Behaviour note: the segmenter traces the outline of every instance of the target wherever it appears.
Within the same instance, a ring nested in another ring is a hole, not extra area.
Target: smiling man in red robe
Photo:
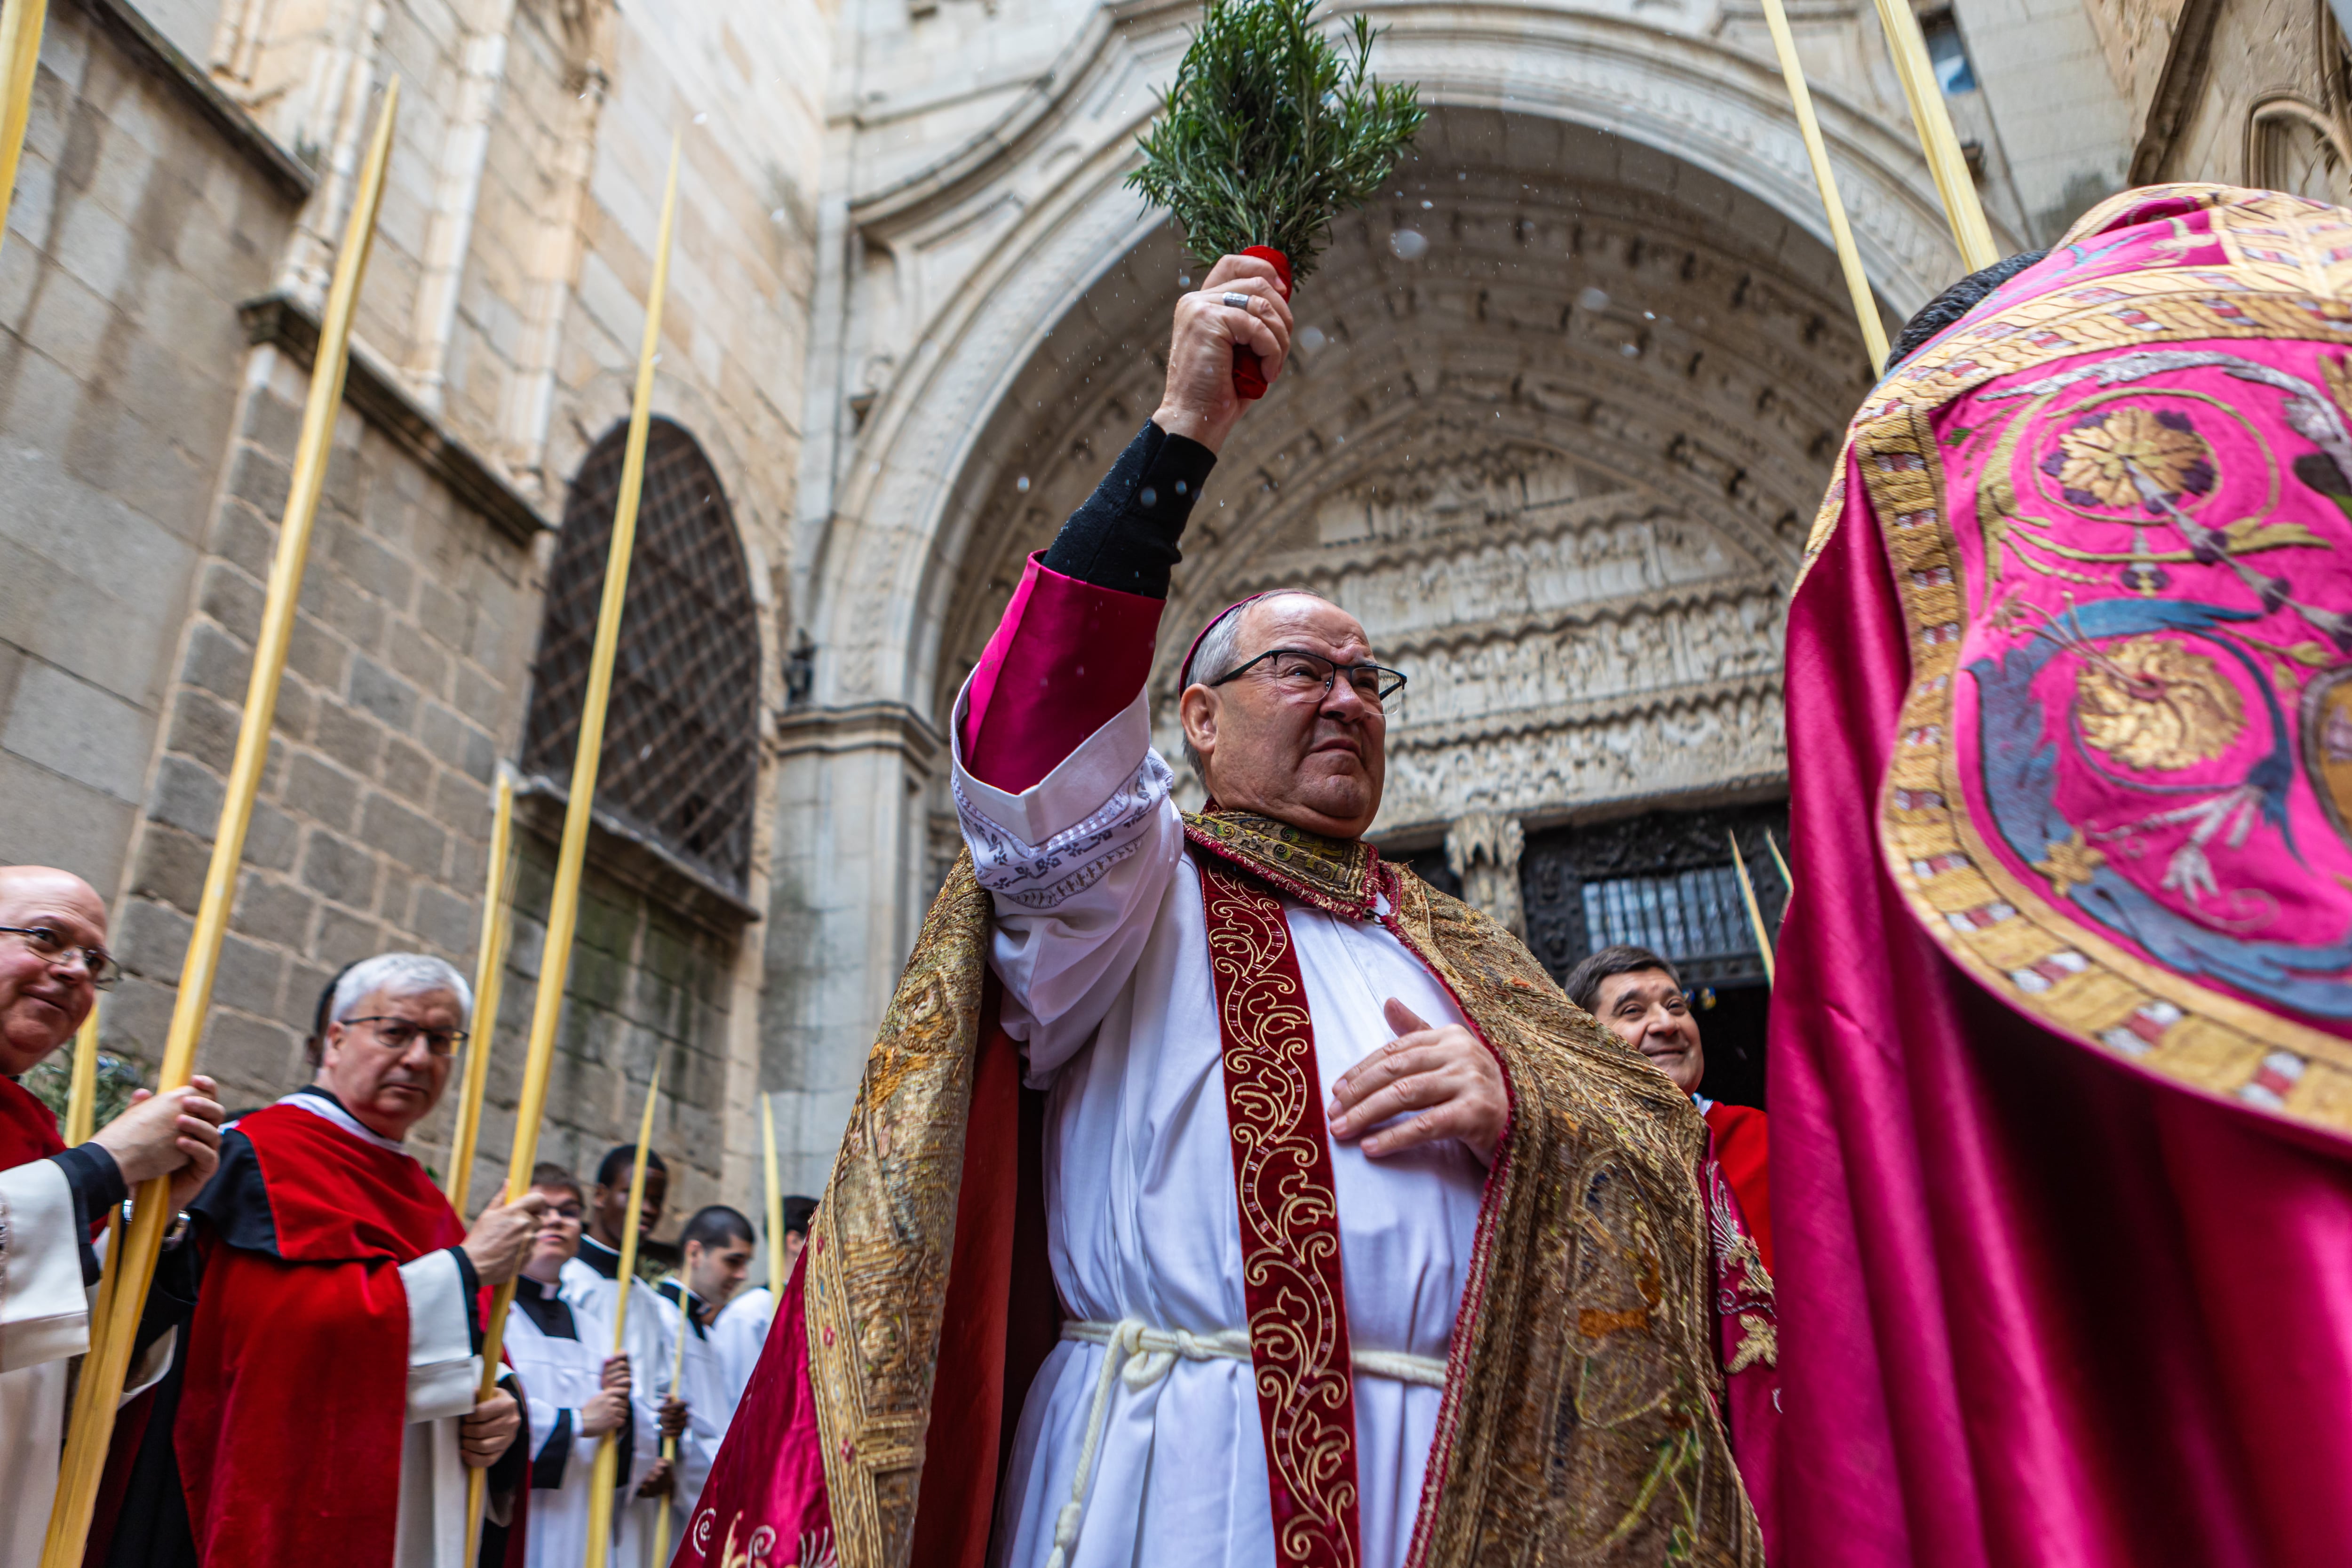
[[[486,1209],[468,1232],[403,1140],[439,1100],[471,1009],[469,987],[447,963],[394,952],[356,963],[337,984],[316,1082],[231,1127],[217,1176],[190,1208],[192,1234],[170,1253],[148,1307],[148,1325],[184,1324],[178,1362],[145,1412],[126,1412],[109,1490],[123,1506],[102,1510],[91,1560],[117,1564],[284,1568],[331,1563],[377,1568],[457,1568],[464,1556],[467,1468],[492,1468],[492,1514],[510,1521],[525,1482],[519,1405],[508,1392],[478,1403],[478,1347],[488,1288],[517,1274],[546,1201],[536,1193]],[[509,1562],[520,1561],[523,1531],[510,1533]]]
[[[107,920],[103,903],[84,880],[62,869],[0,866],[0,1497],[7,1502],[0,1526],[0,1568],[30,1568],[38,1561],[58,1476],[70,1361],[89,1347],[89,1283],[96,1279],[91,1226],[142,1180],[176,1172],[173,1201],[186,1202],[211,1174],[216,1160],[220,1110],[208,1078],[133,1107],[78,1148],[66,1149],[50,1110],[16,1080],[70,1039],[118,972],[106,949]]]

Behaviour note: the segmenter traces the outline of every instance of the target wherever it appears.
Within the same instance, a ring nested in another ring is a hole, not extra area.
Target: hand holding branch
[[[482,1284],[494,1287],[507,1282],[517,1276],[538,1233],[548,1201],[543,1193],[530,1191],[511,1202],[490,1205],[476,1219],[463,1246]]]
[[[513,1395],[501,1389],[488,1399],[478,1402],[472,1413],[462,1418],[460,1432],[461,1457],[468,1468],[486,1469],[502,1457],[516,1436],[520,1426],[520,1408]]]
[[[174,1174],[170,1201],[174,1211],[191,1202],[217,1168],[224,1107],[217,1101],[215,1080],[199,1074],[185,1086],[159,1096],[144,1089],[134,1091],[131,1106],[91,1138],[113,1157],[126,1184],[133,1188],[159,1175]]]
[[[1230,255],[1219,258],[1197,292],[1181,295],[1176,306],[1163,401],[1151,418],[1168,434],[1184,436],[1217,451],[1248,404],[1234,388],[1233,357],[1235,347],[1249,348],[1259,356],[1263,376],[1270,383],[1276,378],[1287,355],[1294,321],[1273,265],[1259,258]],[[1227,303],[1229,296],[1246,303]]]
[[[598,1436],[619,1430],[626,1416],[632,1381],[628,1359],[625,1354],[608,1357],[603,1366],[599,1392],[581,1407],[580,1430],[584,1436]]]

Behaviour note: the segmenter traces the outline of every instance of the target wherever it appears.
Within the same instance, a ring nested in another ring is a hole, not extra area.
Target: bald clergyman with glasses
[[[439,1101],[469,1027],[470,987],[440,958],[396,952],[353,963],[334,984],[314,1082],[226,1130],[217,1175],[192,1203],[149,1301],[145,1332],[176,1329],[181,1347],[147,1420],[119,1428],[113,1468],[128,1473],[124,1505],[95,1528],[90,1562],[121,1565],[229,1564],[270,1568],[358,1560],[405,1568],[457,1568],[464,1556],[467,1468],[488,1468],[491,1519],[511,1524],[530,1484],[520,1407],[509,1391],[478,1403],[478,1348],[489,1289],[518,1274],[548,1200],[536,1192],[488,1207],[467,1227],[405,1140]],[[524,1531],[509,1532],[517,1562]]]
[[[193,1197],[215,1167],[222,1112],[208,1078],[161,1097],[146,1096],[79,1147],[66,1149],[53,1113],[17,1080],[72,1037],[119,970],[106,947],[107,914],[101,900],[79,877],[49,867],[0,866],[0,1568],[29,1568],[37,1563],[58,1477],[70,1361],[89,1348],[89,1287],[97,1281],[96,1228],[139,1182],[171,1174],[174,1205]],[[133,1367],[131,1386],[152,1381],[152,1368]]]

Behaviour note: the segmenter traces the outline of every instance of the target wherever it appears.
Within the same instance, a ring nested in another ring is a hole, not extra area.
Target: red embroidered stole
[[[1266,1461],[1277,1563],[1285,1568],[1355,1568],[1360,1560],[1352,1375],[1337,1205],[1312,1027],[1302,977],[1280,898],[1265,885],[1223,863],[1226,847],[1194,836],[1211,853],[1197,855],[1219,1016],[1223,1079],[1243,1247],[1244,1296]]]

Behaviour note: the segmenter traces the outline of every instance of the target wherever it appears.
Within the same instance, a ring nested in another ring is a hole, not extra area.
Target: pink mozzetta
[[[1086,739],[1134,701],[1149,675],[1164,601],[1098,586],[1050,571],[1034,555],[971,679],[963,742],[965,766],[973,778],[1017,795],[1035,785]]]

